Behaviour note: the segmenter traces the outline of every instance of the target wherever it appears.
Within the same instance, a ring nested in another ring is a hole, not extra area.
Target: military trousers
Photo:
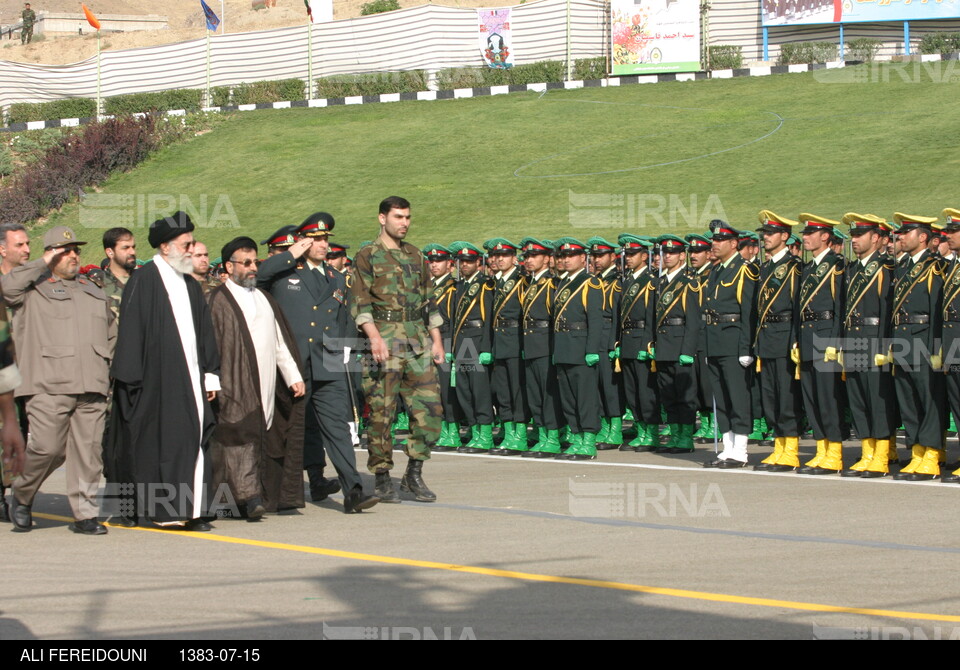
[[[693,366],[682,366],[677,362],[669,361],[658,361],[656,378],[661,401],[666,412],[668,423],[673,424],[694,425],[696,417],[696,392]]]
[[[803,404],[803,413],[809,421],[815,440],[826,440],[830,442],[842,442],[844,436],[842,428],[843,416],[843,408],[842,391],[839,365],[833,362],[811,361],[801,361],[800,382]]]
[[[526,399],[531,418],[537,425],[549,430],[558,430],[560,425],[558,387],[556,369],[550,362],[550,356],[543,356],[525,360],[525,379]]]
[[[795,377],[796,366],[788,356],[772,358],[763,358],[760,363],[761,367],[759,374],[759,393],[762,404],[762,414],[766,419],[774,437],[798,437],[800,433],[799,419],[802,413],[801,392],[799,382]]]
[[[493,424],[493,403],[489,368],[474,359],[467,361],[457,361],[456,384],[456,396],[458,404],[463,414],[465,422],[468,426]]]
[[[719,434],[730,432],[739,435],[748,435],[752,430],[752,413],[750,389],[750,367],[745,368],[740,364],[738,356],[716,356],[708,358],[708,369],[713,396],[713,400],[716,404],[716,421]]]
[[[940,371],[933,370],[927,361],[922,361],[908,367],[897,365],[894,372],[894,385],[905,433],[907,446],[920,445],[926,447],[943,448],[945,433],[945,401],[944,397],[945,375]]]
[[[609,359],[607,352],[601,352],[599,361],[597,365],[600,382],[599,386],[601,403],[601,412],[603,417],[622,417],[624,404],[622,380],[622,372],[615,372],[615,363]]]
[[[651,366],[649,362],[642,362],[635,359],[621,359],[626,404],[632,412],[636,422],[659,425],[661,420],[660,411],[660,400],[657,379],[657,373],[651,372]]]
[[[14,495],[21,505],[32,505],[35,496],[43,482],[61,465],[66,465],[66,494],[73,515],[76,520],[94,519],[100,514],[97,498],[103,466],[102,439],[106,408],[106,396],[94,393],[59,395],[41,393],[28,397],[26,405],[31,431],[26,447],[26,455],[22,476],[14,481]]]
[[[432,358],[432,351],[426,347],[397,346],[395,341],[389,358],[364,376],[364,393],[371,411],[368,429],[368,470],[374,474],[379,470],[391,470],[394,466],[391,427],[396,414],[398,401],[402,399],[409,414],[411,437],[405,441],[405,451],[409,459],[422,461],[430,458],[431,447],[439,438],[443,413],[437,367]]]
[[[330,380],[307,380],[307,396],[309,403],[306,411],[314,413],[320,440],[310,439],[311,448],[321,445],[330,461],[334,466],[339,476],[342,492],[347,493],[362,484],[356,466],[356,459],[348,425],[351,419],[347,382],[345,374],[338,378]],[[304,455],[304,465],[319,465],[316,453]],[[305,438],[305,451],[308,442]]]
[[[859,440],[870,438],[879,439],[888,439],[896,431],[898,424],[894,423],[896,415],[896,393],[889,367],[885,370],[879,367],[858,371],[847,371],[845,387],[854,427]]]
[[[495,360],[492,373],[492,384],[498,415],[501,421],[508,422],[526,422],[528,413],[524,401],[523,360],[518,358],[499,359]]]
[[[599,376],[597,368],[578,364],[556,364],[559,387],[559,394],[563,415],[567,424],[575,434],[600,432],[599,414],[600,410],[599,394],[598,390]]]

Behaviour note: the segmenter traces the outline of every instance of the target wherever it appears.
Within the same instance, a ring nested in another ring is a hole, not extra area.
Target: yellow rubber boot
[[[843,467],[842,456],[842,442],[828,442],[825,456],[820,462],[818,469],[835,472],[841,471]]]
[[[783,452],[784,446],[785,438],[781,437],[775,437],[774,442],[774,450],[769,456],[761,461],[761,464],[766,465],[772,465],[778,462]]]
[[[800,464],[798,455],[799,451],[799,437],[785,437],[783,452],[780,459],[776,464],[787,466],[794,468],[799,467]]]
[[[850,470],[861,471],[865,471],[873,459],[877,440],[874,438],[867,438],[861,441],[862,454],[861,458],[858,462],[851,466]]]
[[[814,468],[819,466],[826,454],[827,440],[817,440],[817,451],[815,456],[804,465],[807,467]]]
[[[925,451],[924,455],[920,463],[917,467],[913,474],[916,479],[921,480],[932,479],[940,475],[939,459],[940,455],[940,450],[929,446]]]
[[[918,444],[914,444],[911,449],[912,455],[910,462],[900,470],[900,474],[910,474],[914,472],[920,464],[923,458],[925,452],[925,448]]]
[[[876,439],[873,455],[872,459],[863,472],[862,478],[873,478],[886,476],[889,472],[889,453],[891,448],[891,444],[890,440]]]

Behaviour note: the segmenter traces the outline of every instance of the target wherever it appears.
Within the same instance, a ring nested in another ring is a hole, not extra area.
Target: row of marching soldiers
[[[920,482],[940,476],[950,411],[960,416],[960,275],[956,253],[960,248],[960,210],[946,209],[939,218],[895,213],[891,221],[872,214],[847,213],[840,221],[805,213],[795,221],[763,209],[756,235],[715,219],[708,233],[652,238],[624,233],[613,244],[603,238],[543,240],[524,238],[518,246],[501,237],[486,241],[481,249],[466,242],[425,246],[444,323],[448,364],[440,375],[445,417],[437,450],[564,459],[592,459],[603,449],[674,454],[693,454],[695,439],[714,442],[720,452],[702,465],[724,469],[747,466],[747,442],[769,430],[774,449],[755,470],[885,478],[899,462],[895,436],[901,427],[911,458],[901,464],[897,478]],[[852,430],[861,443],[861,457],[844,468],[842,445]],[[816,455],[801,464],[799,439],[809,429],[816,443]],[[762,243],[762,257],[740,252],[751,238]],[[623,424],[631,418],[637,435],[625,437]],[[944,474],[943,481],[960,482],[959,472]],[[501,424],[499,445],[493,439],[495,419]],[[466,443],[459,427],[470,427]]]

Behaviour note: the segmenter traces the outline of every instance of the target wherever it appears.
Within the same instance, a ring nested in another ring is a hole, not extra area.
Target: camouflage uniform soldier
[[[423,462],[430,457],[430,445],[438,440],[443,412],[436,366],[445,361],[440,331],[442,320],[432,299],[432,283],[427,265],[419,250],[403,241],[410,226],[410,202],[392,195],[379,204],[380,235],[372,245],[359,250],[355,258],[355,280],[351,289],[356,323],[368,337],[374,366],[364,378],[364,390],[370,409],[368,469],[376,474],[376,491],[384,502],[400,502],[389,474],[393,464],[390,428],[395,411],[398,393],[402,396],[411,414],[412,439],[406,441],[405,450],[410,460],[401,482],[401,490],[411,492],[419,502],[436,501],[436,495],[426,487],[421,475]]]
[[[22,433],[19,428],[12,392],[22,381],[13,357],[13,349],[5,307],[0,304],[0,421],[2,421],[2,432],[0,436],[2,443],[2,460],[0,460],[0,522],[9,522],[9,511],[5,496],[7,486],[11,477],[21,473],[25,456],[25,447]]]
[[[34,25],[37,19],[36,14],[31,8],[30,3],[26,3],[25,8],[21,15],[22,24],[21,37],[21,43],[24,44],[30,43],[32,39]]]

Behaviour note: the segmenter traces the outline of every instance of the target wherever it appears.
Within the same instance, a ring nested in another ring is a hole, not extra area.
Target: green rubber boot
[[[466,446],[463,450],[464,453],[488,453],[494,447],[492,434],[493,430],[492,424],[484,424],[476,427],[478,432],[476,439]]]
[[[662,445],[656,446],[655,451],[658,453],[665,453],[675,448],[680,437],[680,424],[671,423],[667,425],[667,430],[665,433],[669,439]]]
[[[516,441],[515,428],[515,422],[510,421],[503,422],[501,431],[502,439],[498,447],[502,450],[512,449]]]
[[[576,452],[572,454],[572,460],[593,460],[597,458],[597,451],[596,447],[597,433],[583,433],[580,443]]]
[[[559,438],[559,430],[545,430],[545,439],[542,444],[538,442],[533,451],[523,455],[535,458],[552,458],[561,453],[562,450]]]
[[[627,447],[634,449],[641,447],[649,446],[651,438],[650,439],[649,425],[638,422],[634,424],[637,431],[637,437],[627,444]]]
[[[675,453],[684,452],[693,452],[695,449],[695,445],[693,439],[694,430],[695,426],[691,424],[689,425],[678,425],[679,434],[676,440],[673,448]]]
[[[529,450],[532,452],[539,452],[545,447],[547,439],[547,429],[539,425],[537,428],[538,439],[534,446]]]
[[[470,427],[471,433],[471,439],[464,445],[457,450],[462,453],[472,453],[467,450],[474,449],[476,445],[479,438],[479,426],[475,425]]]
[[[625,422],[631,421],[635,421],[635,418],[630,408],[627,408],[621,420]]]
[[[708,414],[700,414],[700,428],[693,434],[693,438],[699,440],[709,440],[713,438],[713,434],[712,415]]]
[[[949,422],[948,433],[957,433],[957,426],[953,415],[951,411],[949,414]]]
[[[563,453],[558,455],[556,459],[567,460],[573,459],[573,457],[578,452],[582,445],[583,434],[578,433],[571,433],[571,439],[569,448]]]
[[[600,422],[601,426],[600,431],[596,434],[597,442],[606,442],[609,433],[610,425],[609,421],[606,417],[600,416]]]
[[[507,449],[513,452],[527,452],[528,450],[527,423],[517,422],[514,425],[514,442],[512,447],[507,447]]]
[[[762,428],[760,419],[754,419],[753,422],[753,430],[748,437],[748,441],[753,442],[758,442],[764,439],[764,433]]]
[[[570,426],[564,426],[560,432],[559,437],[561,444],[571,444],[573,440],[573,434]]]
[[[598,449],[619,449],[624,443],[621,418],[617,417],[611,417],[609,421],[609,431],[605,441],[601,442],[598,434],[596,443]]]

